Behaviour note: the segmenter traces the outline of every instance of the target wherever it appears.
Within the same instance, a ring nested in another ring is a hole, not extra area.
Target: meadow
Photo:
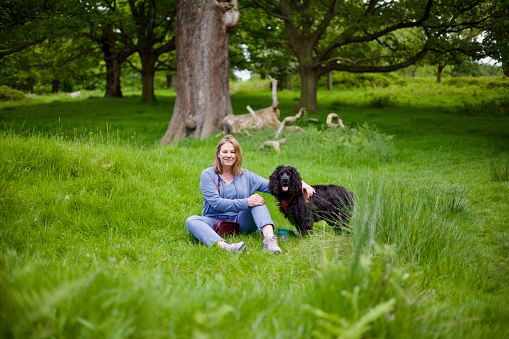
[[[243,147],[244,167],[267,178],[279,164],[296,166],[307,184],[339,184],[356,193],[356,207],[349,233],[337,234],[324,223],[318,223],[310,236],[280,241],[283,255],[270,255],[262,250],[262,239],[258,234],[242,235],[231,241],[246,241],[247,253],[238,255],[202,245],[185,230],[186,217],[201,213],[202,199],[199,189],[200,171],[211,165],[218,138],[188,139],[161,148],[157,145],[169,124],[176,92],[157,89],[158,103],[141,104],[138,90],[126,91],[124,99],[105,99],[100,92],[85,92],[77,99],[61,94],[39,96],[12,103],[0,103],[0,338],[335,338],[509,338],[509,154],[509,81],[500,77],[446,78],[441,85],[426,78],[379,86],[318,91],[320,112],[305,115],[320,122],[301,121],[305,133],[283,132],[288,141],[280,151],[256,149],[276,133],[268,129],[235,135]],[[260,80],[232,84],[232,103],[235,114],[246,113],[246,104],[257,110],[271,105],[269,85]],[[298,91],[278,91],[282,118],[291,115],[298,102]],[[279,212],[274,198],[264,195],[277,227],[293,229]],[[346,125],[345,129],[326,129],[326,115],[335,111]]]

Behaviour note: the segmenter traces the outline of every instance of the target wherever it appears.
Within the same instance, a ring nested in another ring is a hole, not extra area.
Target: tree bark
[[[59,89],[59,81],[57,80],[53,80],[52,83],[52,93],[58,93]]]
[[[122,64],[129,56],[135,52],[134,47],[126,45],[120,48],[118,48],[113,28],[109,25],[105,25],[103,28],[102,35],[98,38],[93,39],[98,42],[102,49],[106,67],[106,88],[105,97],[122,98],[121,83],[120,77],[121,75],[121,68]]]
[[[157,101],[154,92],[154,82],[155,64],[157,60],[157,56],[151,55],[145,55],[143,52],[139,51],[139,53],[142,65],[141,73],[142,77],[142,89],[141,102],[149,103]]]
[[[332,71],[329,71],[328,74],[328,90],[331,91],[332,91]]]
[[[228,55],[228,44],[230,36],[238,22],[239,14],[236,0],[219,1],[215,0],[178,0],[177,7],[176,47],[177,55],[177,94],[173,114],[168,128],[159,145],[163,145],[190,136],[203,139],[211,135],[219,128],[224,117],[232,112],[228,81],[229,62]]]
[[[317,100],[318,78],[319,76],[317,68],[309,67],[304,65],[300,65],[301,90],[299,106],[295,111],[301,108],[305,108],[307,112],[319,112]]]
[[[29,86],[30,90],[30,93],[33,94],[34,94],[34,89],[35,79],[31,78],[29,78],[28,81]]]
[[[122,98],[121,84],[120,80],[121,70],[121,65],[122,61],[119,60],[118,52],[116,51],[115,44],[115,40],[112,35],[110,31],[112,31],[111,27],[107,27],[104,29],[105,33],[103,37],[99,42],[101,46],[103,53],[106,66],[106,84],[105,97]]]
[[[175,75],[173,74],[167,74],[166,79],[167,77],[167,89],[174,88],[176,88],[176,85],[173,80],[175,77]]]
[[[444,70],[445,65],[438,65],[437,78],[437,83],[441,83],[442,74],[443,68]]]

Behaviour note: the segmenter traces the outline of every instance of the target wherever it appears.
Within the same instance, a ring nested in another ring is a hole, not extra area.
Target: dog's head
[[[293,196],[302,194],[302,181],[300,175],[295,167],[280,165],[275,170],[270,177],[269,182],[269,189],[272,195],[279,199],[284,199]]]

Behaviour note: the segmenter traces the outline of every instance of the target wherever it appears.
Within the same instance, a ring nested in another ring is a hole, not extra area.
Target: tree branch
[[[289,20],[289,18],[282,15],[277,14],[271,11],[270,10],[269,8],[257,0],[253,0],[253,2],[263,9],[270,15],[277,18],[284,20]],[[279,9],[278,6],[279,5],[275,2],[270,0],[265,0],[268,2],[272,4],[275,8]]]
[[[381,55],[376,57],[368,58],[364,58],[357,61],[352,60],[347,58],[337,57],[326,60],[322,62],[318,62],[313,65],[313,67],[315,67],[322,64],[327,64],[338,60],[343,61],[359,66],[370,66],[372,65],[367,65],[361,64],[361,62],[366,61],[373,61],[377,59],[384,58],[392,58],[395,56],[391,55]]]
[[[413,64],[424,57],[428,52],[429,49],[426,45],[421,51],[412,57],[403,62],[393,65],[387,66],[365,65],[358,65],[352,66],[341,64],[331,64],[329,63],[327,67],[322,67],[319,71],[320,75],[321,75],[333,70],[345,71],[354,73],[369,72],[389,72],[409,66]]]
[[[366,36],[346,36],[346,31],[342,34],[327,46],[320,55],[320,58],[326,57],[332,53],[334,49],[341,46],[346,45],[350,43],[367,42],[372,41],[391,32],[401,29],[406,28],[418,27],[422,26],[425,21],[429,19],[431,7],[433,3],[433,0],[428,0],[422,17],[418,20],[414,22],[402,22],[390,26],[375,33],[370,33],[365,30]]]
[[[141,69],[140,69],[135,66],[134,65],[129,59],[124,60],[136,71],[140,73],[141,73]]]
[[[322,21],[315,31],[311,36],[311,42],[312,46],[316,46],[316,45],[319,41],[323,35],[330,23],[333,18],[335,17],[339,3],[340,0],[334,0],[331,4],[327,13]]]

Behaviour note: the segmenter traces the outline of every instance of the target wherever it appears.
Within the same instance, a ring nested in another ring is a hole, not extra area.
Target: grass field
[[[293,238],[280,243],[284,254],[273,256],[263,251],[260,235],[239,236],[231,241],[247,241],[247,254],[235,255],[199,244],[184,228],[187,216],[201,213],[202,199],[198,186],[200,172],[212,163],[217,138],[184,141],[161,148],[157,146],[168,125],[176,93],[158,89],[156,104],[141,104],[138,92],[127,92],[124,99],[104,99],[100,93],[87,93],[78,99],[60,95],[42,96],[15,103],[0,103],[0,337],[28,338],[123,338],[127,337],[202,338],[509,338],[509,128],[508,80],[497,78],[448,79],[438,85],[431,79],[412,80],[403,85],[317,93],[321,113],[307,115],[321,122],[301,122],[306,133],[284,133],[288,141],[280,152],[256,149],[275,132],[267,130],[236,135],[244,150],[244,167],[266,177],[280,164],[296,166],[306,182],[339,184],[356,193],[357,204],[350,234],[335,234],[325,223],[316,223],[313,234],[303,239]],[[271,105],[270,90],[249,82],[236,84],[232,99],[234,113],[245,113],[246,104],[256,110]],[[291,114],[298,103],[298,92],[284,91],[278,93],[282,118]],[[275,199],[264,195],[277,227],[293,228],[277,211]],[[337,112],[347,126],[344,130],[323,127],[329,112]]]

